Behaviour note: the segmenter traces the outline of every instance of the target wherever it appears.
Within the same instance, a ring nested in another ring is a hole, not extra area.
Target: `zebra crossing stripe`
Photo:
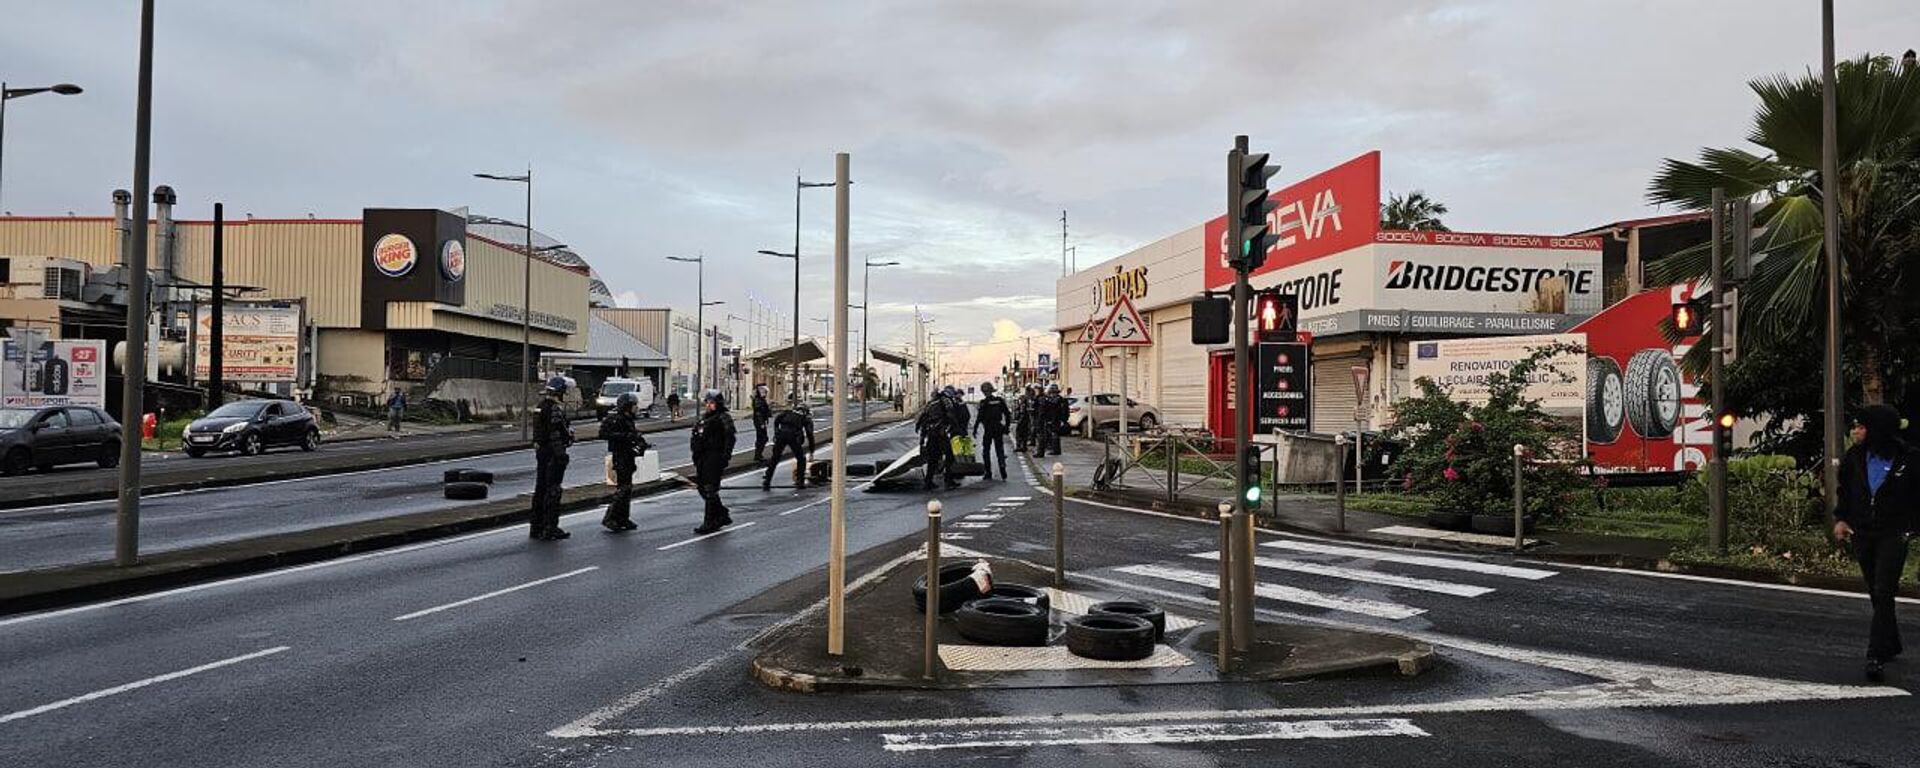
[[[1424,609],[1388,602],[1332,595],[1299,588],[1270,584],[1255,584],[1255,595],[1261,598],[1392,620],[1401,620],[1422,614]],[[1151,564],[1126,566],[1114,569],[1122,573],[1217,589],[1217,575],[1184,569]]]
[[[1342,556],[1477,573],[1529,580],[1538,580],[1557,575],[1557,571],[1485,563],[1474,560],[1408,554],[1386,550],[1339,546],[1287,539],[1262,542],[1262,546],[1299,552]]]
[[[1274,558],[1256,557],[1253,562],[1259,567],[1361,582],[1366,582],[1407,589],[1471,598],[1477,597],[1493,592],[1492,588],[1405,576],[1323,564]],[[1218,560],[1219,556],[1217,552],[1194,553],[1195,558]]]
[[[891,753],[935,750],[1119,744],[1175,744],[1259,740],[1337,739],[1384,736],[1423,737],[1430,735],[1405,718],[1370,718],[1350,720],[1320,720],[1265,722],[1185,723],[1096,727],[1039,727],[991,730],[956,730],[882,735],[883,748]]]

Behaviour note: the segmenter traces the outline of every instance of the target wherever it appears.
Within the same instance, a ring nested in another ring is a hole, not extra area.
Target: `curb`
[[[428,512],[157,553],[126,569],[105,561],[0,575],[0,615],[17,614],[134,595],[315,562],[523,523],[530,514],[526,501],[517,495],[473,507]],[[576,512],[609,503],[613,494],[611,487],[596,483],[563,491],[562,513]],[[633,499],[645,498],[688,486],[683,477],[635,484]],[[8,581],[27,578],[67,580],[73,583],[36,592],[30,588],[8,589]],[[742,455],[726,469],[729,475],[761,467],[748,455]],[[887,419],[848,429],[850,436],[893,424]],[[663,472],[690,469],[691,465],[663,468]],[[254,553],[224,558],[237,551]]]

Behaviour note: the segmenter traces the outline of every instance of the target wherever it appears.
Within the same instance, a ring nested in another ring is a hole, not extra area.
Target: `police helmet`
[[[703,394],[703,402],[711,402],[720,408],[725,408],[726,404],[724,395],[719,389],[707,389]]]
[[[625,392],[618,396],[615,403],[616,409],[622,412],[631,412],[637,409],[639,399],[635,393],[631,392]]]
[[[569,382],[565,377],[556,375],[547,380],[544,387],[544,391],[549,394],[563,394],[568,390]]]
[[[983,395],[992,395],[996,390],[991,382],[983,382],[980,386],[980,390]]]
[[[1058,384],[1049,384],[1046,391],[1049,394],[1060,394],[1060,388]]]

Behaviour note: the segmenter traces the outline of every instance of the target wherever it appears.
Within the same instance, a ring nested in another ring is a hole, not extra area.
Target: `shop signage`
[[[418,259],[417,250],[411,238],[398,234],[389,234],[381,237],[375,244],[372,254],[374,266],[383,274],[389,277],[399,277],[405,275],[412,270]]]
[[[460,240],[449,239],[442,246],[440,256],[440,269],[442,274],[447,280],[457,282],[463,279],[466,269],[466,256],[463,245]]]
[[[1311,413],[1311,381],[1308,346],[1299,342],[1261,343],[1256,352],[1258,387],[1256,392],[1255,433],[1268,433],[1274,430],[1299,431],[1308,429]]]
[[[1091,342],[1094,346],[1148,346],[1153,343],[1146,324],[1129,299],[1122,297],[1115,305]]]
[[[0,339],[0,405],[12,407],[37,407],[51,405],[80,405],[105,406],[105,342],[97,340],[40,340],[37,333],[30,338]]]
[[[1424,378],[1447,388],[1455,401],[1478,405],[1486,403],[1488,396],[1487,376],[1497,373],[1503,374],[1538,350],[1563,343],[1574,349],[1584,349],[1585,337],[1579,334],[1555,334],[1423,341],[1414,341],[1408,373],[1414,379]],[[1523,393],[1524,397],[1537,400],[1551,413],[1579,418],[1586,401],[1586,355],[1581,352],[1562,352],[1546,359],[1529,378]]]
[[[1373,242],[1378,228],[1380,153],[1373,151],[1271,194],[1275,209],[1268,217],[1269,226],[1278,238],[1262,267],[1252,274],[1258,275],[1282,269]],[[1206,222],[1202,241],[1212,256],[1203,260],[1207,288],[1218,288],[1234,282],[1234,272],[1227,264],[1225,215]]]
[[[289,383],[296,381],[301,343],[301,307],[288,305],[251,305],[226,302],[223,308],[222,377],[229,382]],[[212,307],[201,304],[196,313],[197,334],[194,355],[195,377],[205,379],[211,375]]]
[[[1401,310],[1354,310],[1299,321],[1301,329],[1321,337],[1363,332],[1407,332],[1428,334],[1501,335],[1552,333],[1566,330],[1582,319],[1578,316],[1553,314],[1457,312]]]
[[[1100,279],[1102,306],[1113,306],[1123,297],[1132,300],[1139,300],[1145,298],[1148,292],[1147,267],[1137,267],[1127,271],[1117,264],[1113,269],[1114,274]]]
[[[576,333],[578,326],[577,322],[571,318],[544,312],[534,311],[528,323],[532,326],[568,334]],[[490,318],[518,323],[522,322],[523,313],[518,305],[495,303],[488,307],[485,314]]]

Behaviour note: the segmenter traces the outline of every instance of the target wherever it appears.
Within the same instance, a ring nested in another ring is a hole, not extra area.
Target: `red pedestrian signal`
[[[1253,319],[1258,342],[1289,342],[1294,340],[1296,330],[1297,296],[1270,291],[1264,291],[1255,295]]]

